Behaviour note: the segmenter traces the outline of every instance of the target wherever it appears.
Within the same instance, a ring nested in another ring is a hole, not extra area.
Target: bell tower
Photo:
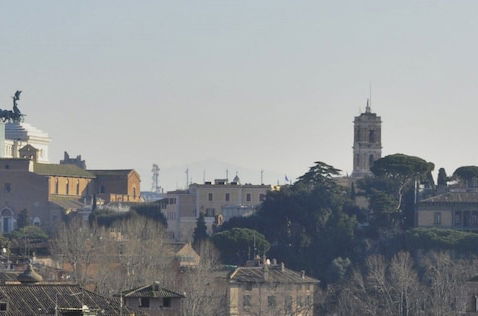
[[[353,168],[352,177],[359,178],[372,175],[370,170],[375,160],[381,158],[381,152],[382,148],[381,143],[381,117],[371,111],[370,98],[367,101],[366,111],[358,116],[354,118],[354,132],[353,155]]]

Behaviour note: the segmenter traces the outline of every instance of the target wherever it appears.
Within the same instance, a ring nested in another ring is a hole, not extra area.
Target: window
[[[58,194],[59,194],[59,185],[58,178],[55,178],[55,193]]]
[[[66,180],[65,189],[66,195],[69,195],[69,182],[70,181]]]
[[[369,141],[370,143],[374,143],[376,142],[375,131],[376,130],[370,130],[369,133]]]
[[[252,194],[248,193],[246,195],[246,201],[250,202],[251,200],[251,195]]]
[[[306,296],[306,306],[308,307],[312,306],[312,300],[311,296]]]
[[[260,194],[259,197],[260,201],[265,201],[266,199],[266,195],[264,194]]]
[[[7,311],[8,307],[7,303],[5,302],[0,302],[0,311]]]
[[[137,188],[133,187],[133,199],[136,199],[136,193],[137,195],[136,190],[136,189]]]
[[[225,196],[225,201],[230,201],[230,193],[226,193]]]
[[[374,157],[373,155],[369,155],[369,168],[371,168],[373,166],[374,162]]]
[[[434,215],[434,224],[437,225],[441,225],[441,213],[439,212],[435,212]]]
[[[246,290],[248,291],[252,291],[252,283],[247,283],[246,286]]]
[[[208,199],[209,201],[213,201],[213,193],[208,193]]]
[[[276,297],[274,296],[268,296],[268,307],[275,307],[276,305]]]
[[[80,185],[79,180],[77,180],[76,189],[76,195],[80,195]]]
[[[105,187],[106,186],[102,185],[100,187],[100,193],[105,193]]]
[[[41,222],[40,218],[39,217],[35,217],[33,220],[33,225],[36,226],[40,226]]]
[[[249,295],[244,295],[243,298],[243,305],[244,307],[248,307],[251,306],[251,296]]]
[[[292,303],[293,299],[292,296],[286,296],[285,299],[284,307],[286,311],[290,312],[292,309]]]
[[[149,308],[150,304],[150,302],[149,298],[145,297],[141,297],[140,299],[140,303],[139,307],[148,308]]]
[[[207,208],[206,211],[205,216],[208,217],[214,217],[215,215],[215,208]]]
[[[455,219],[454,217],[455,223],[455,225],[461,225],[461,212],[456,212],[455,215]]]
[[[6,193],[10,193],[12,189],[11,186],[11,184],[9,183],[5,183],[4,186],[4,190]]]
[[[476,213],[474,211],[471,217],[471,224],[476,226],[477,224],[478,226],[478,217]]]
[[[176,204],[176,198],[169,198],[168,200],[168,204]]]
[[[298,307],[302,307],[303,305],[303,298],[300,296],[298,296],[297,299],[297,305]]]
[[[164,297],[166,298],[163,298],[163,302],[162,306],[167,308],[171,307],[171,298],[167,297],[169,298]]]

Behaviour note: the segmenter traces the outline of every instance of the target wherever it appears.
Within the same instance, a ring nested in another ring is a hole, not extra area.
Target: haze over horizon
[[[352,167],[353,119],[365,106],[372,81],[372,110],[382,117],[383,155],[399,152],[418,156],[435,163],[436,169],[444,166],[450,175],[460,165],[478,165],[478,147],[474,145],[478,129],[476,122],[478,97],[478,45],[476,41],[478,2],[474,1],[332,1],[243,0],[239,2],[227,0],[130,2],[117,0],[69,2],[57,0],[40,2],[20,1],[0,4],[0,109],[11,108],[11,96],[15,90],[24,90],[18,107],[27,115],[25,121],[48,133],[53,140],[50,149],[50,162],[58,162],[66,149],[71,155],[81,154],[91,168],[135,168],[142,174],[143,190],[151,188],[151,165],[156,162],[162,170],[213,159],[251,170],[251,182],[255,170],[267,169],[279,176],[298,177],[317,160],[324,161],[350,174]],[[184,183],[184,170],[177,178]]]

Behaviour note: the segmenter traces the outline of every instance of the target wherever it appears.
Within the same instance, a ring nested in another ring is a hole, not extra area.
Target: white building
[[[51,141],[51,140],[48,134],[38,129],[27,123],[21,122],[8,122],[4,124],[0,124],[0,130],[4,125],[4,141],[3,139],[4,147],[0,146],[0,148],[3,152],[0,153],[0,158],[18,158],[20,149],[27,145],[31,145],[38,150],[37,155],[37,161],[40,163],[48,163],[48,147]],[[2,141],[3,135],[0,135],[0,141]],[[0,134],[2,134],[1,130]]]

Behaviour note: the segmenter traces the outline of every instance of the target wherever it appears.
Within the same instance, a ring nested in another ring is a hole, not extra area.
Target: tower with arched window
[[[353,155],[353,168],[352,177],[359,178],[371,175],[370,167],[371,168],[375,160],[381,158],[382,145],[381,144],[381,118],[376,113],[372,113],[369,99],[367,102],[366,111],[358,116],[354,118],[354,132]]]

